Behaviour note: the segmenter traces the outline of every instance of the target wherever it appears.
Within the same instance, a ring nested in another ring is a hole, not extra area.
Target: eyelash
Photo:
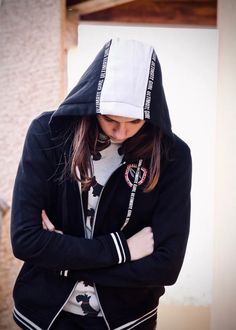
[[[105,117],[103,118],[108,122],[113,123],[111,122],[117,123],[115,121],[109,118]],[[133,121],[129,122],[132,124],[137,124],[141,121],[138,119]]]
[[[112,119],[105,117],[103,118],[108,122],[114,122]]]

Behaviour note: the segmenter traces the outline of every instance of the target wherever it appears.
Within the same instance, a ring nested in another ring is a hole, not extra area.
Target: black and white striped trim
[[[121,239],[118,233],[116,232],[110,234],[112,238],[115,245],[118,256],[119,261],[118,262],[119,264],[122,263],[126,262],[126,256],[125,251],[123,247]]]
[[[61,270],[60,273],[61,276],[68,277],[68,270]]]
[[[13,312],[14,318],[22,324],[27,328],[31,330],[42,330],[42,328],[41,328],[34,323],[30,320],[27,318],[16,309],[16,307],[14,307]]]
[[[121,228],[122,231],[126,225],[127,226],[128,222],[129,223],[130,218],[132,214],[133,206],[135,198],[137,188],[138,180],[139,182],[139,177],[141,169],[141,168],[143,161],[141,158],[138,163],[137,169],[135,175],[135,177],[131,193],[129,203],[127,214],[125,221]]]
[[[155,52],[153,49],[150,66],[149,75],[147,87],[144,104],[144,119],[150,119],[151,117],[150,112],[151,98],[153,86],[155,76],[155,72],[157,57]]]
[[[100,76],[100,78],[98,82],[96,97],[96,112],[99,113],[100,113],[100,103],[101,93],[103,86],[106,74],[108,58],[110,48],[112,40],[111,42],[111,40],[105,44],[105,48],[103,58],[102,66]]]
[[[119,327],[114,329],[115,330],[127,330],[132,329],[139,325],[150,318],[155,316],[156,314],[157,316],[157,307],[151,311],[150,312],[135,320],[129,322]]]

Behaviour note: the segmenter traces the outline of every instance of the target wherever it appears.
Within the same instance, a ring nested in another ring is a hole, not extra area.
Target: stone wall
[[[13,183],[17,166],[21,153],[23,143],[27,128],[32,119],[41,112],[51,110],[56,108],[64,96],[65,85],[64,50],[63,30],[65,25],[65,5],[64,0],[2,0],[0,3],[0,97],[1,103],[0,114],[0,197],[10,203]]]
[[[2,225],[2,234],[0,248],[0,330],[12,330],[19,329],[15,324],[12,317],[12,306],[13,308],[12,292],[13,286],[20,267],[22,263],[13,256],[11,251],[10,238],[10,213],[9,210],[3,218]]]
[[[65,93],[65,69],[66,51],[64,47],[65,23],[65,0],[0,0],[0,121],[0,197],[10,206],[13,185],[17,167],[19,161],[26,132],[31,120],[41,112],[55,109],[64,97]],[[10,221],[10,210],[2,219],[0,226],[0,324],[0,330],[13,330],[18,328],[12,320],[12,290],[21,262],[13,257],[11,249],[9,233]]]

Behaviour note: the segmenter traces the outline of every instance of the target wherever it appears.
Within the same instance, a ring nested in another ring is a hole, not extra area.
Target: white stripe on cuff
[[[111,236],[114,242],[117,252],[119,261],[118,262],[119,264],[122,263],[122,258],[121,251],[119,247],[117,239],[114,233],[111,233]]]
[[[117,232],[115,233],[118,238],[118,240],[120,244],[120,248],[123,254],[123,262],[127,261],[126,260],[126,256],[123,246],[121,239],[118,233]]]

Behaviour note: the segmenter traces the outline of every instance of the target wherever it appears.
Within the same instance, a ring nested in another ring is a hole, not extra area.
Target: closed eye
[[[138,124],[142,121],[140,119],[136,119],[136,120],[131,121],[131,123],[136,124]]]
[[[112,119],[104,115],[103,114],[103,119],[104,119],[108,122],[117,122]]]

